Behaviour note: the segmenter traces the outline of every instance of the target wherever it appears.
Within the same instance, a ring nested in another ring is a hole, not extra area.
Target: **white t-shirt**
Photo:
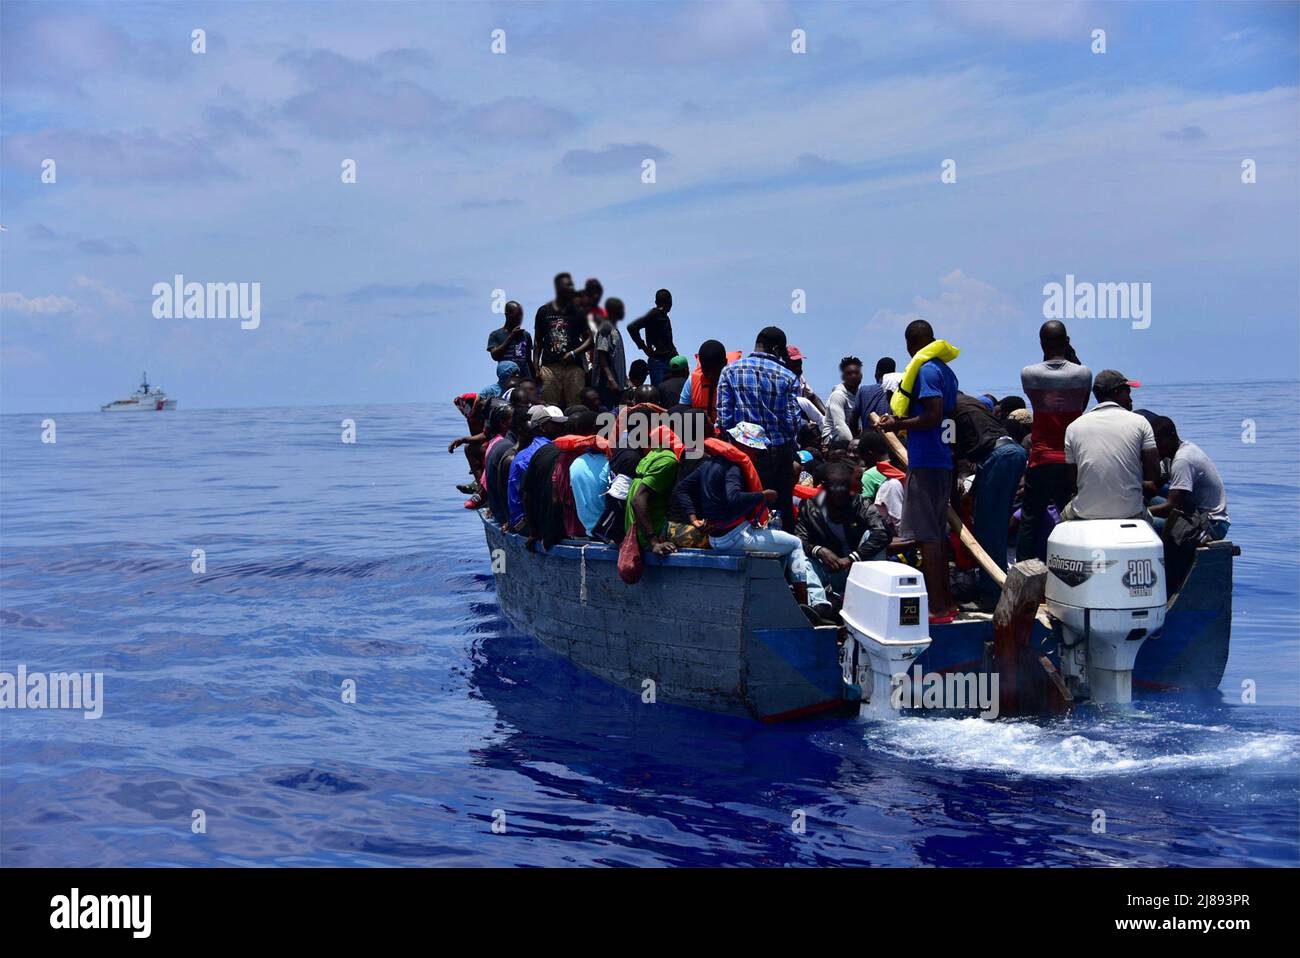
[[[1202,449],[1193,443],[1184,440],[1173,457],[1170,469],[1170,490],[1184,491],[1189,506],[1196,512],[1207,512],[1212,520],[1229,522],[1226,507],[1226,492],[1220,476],[1214,463]]]
[[[901,481],[895,478],[890,478],[880,485],[876,493],[874,504],[888,524],[892,532],[899,533],[904,500],[904,487]]]
[[[1075,512],[1080,519],[1117,519],[1138,516],[1144,511],[1142,456],[1143,450],[1156,450],[1156,444],[1152,426],[1144,417],[1108,401],[1098,405],[1072,422],[1066,429],[1064,444],[1065,463],[1076,465],[1078,492],[1072,504]]]

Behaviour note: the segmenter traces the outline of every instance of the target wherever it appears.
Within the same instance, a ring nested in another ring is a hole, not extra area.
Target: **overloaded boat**
[[[858,714],[864,705],[880,717],[898,712],[883,700],[897,690],[899,673],[988,675],[994,670],[994,614],[968,613],[948,624],[929,625],[921,572],[901,562],[856,562],[844,597],[844,626],[810,624],[787,587],[778,558],[686,549],[665,557],[646,555],[644,577],[634,585],[624,584],[617,572],[617,546],[569,539],[543,552],[526,550],[524,537],[502,531],[481,511],[501,610],[511,624],[587,671],[641,697],[769,722],[819,715]],[[1170,596],[1161,541],[1144,522],[1105,520],[1060,524],[1050,538],[1047,568],[1036,562],[1045,599],[1027,634],[1033,654],[1045,660],[1067,697],[1105,703],[1126,703],[1132,691],[1213,690],[1223,677],[1229,650],[1234,544],[1223,540],[1198,547]]]
[[[114,401],[101,407],[101,412],[153,412],[174,410],[177,406],[177,400],[167,398],[162,389],[157,387],[150,387],[147,380],[147,373],[143,373],[141,384],[130,397]]]

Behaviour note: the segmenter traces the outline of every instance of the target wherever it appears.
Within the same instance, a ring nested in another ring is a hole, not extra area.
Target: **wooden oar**
[[[991,577],[1000,588],[1005,584],[1006,574],[988,555],[961,521],[950,503],[948,508],[948,521],[951,528],[959,534],[960,540],[986,573]],[[894,433],[881,431],[892,452],[904,468],[908,468],[908,458],[906,448]],[[869,414],[872,426],[878,427],[880,417],[874,412]]]

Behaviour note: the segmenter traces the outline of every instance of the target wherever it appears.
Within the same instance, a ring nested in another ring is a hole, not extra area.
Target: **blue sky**
[[[638,315],[661,285],[673,289],[679,346],[714,337],[748,349],[759,327],[777,323],[807,355],[811,382],[825,395],[843,354],[903,356],[902,326],[920,314],[964,351],[955,368],[968,391],[1012,389],[1023,363],[1034,361],[1045,283],[1064,280],[1151,283],[1151,327],[1139,331],[1123,320],[1076,320],[1070,331],[1084,361],[1153,382],[1295,379],[1300,348],[1300,114],[1295,3],[692,3],[104,5],[5,2],[0,8],[0,405],[6,413],[92,409],[129,391],[144,368],[186,407],[443,400],[493,379],[483,341],[501,319],[491,311],[493,289],[523,301],[530,321],[557,270],[598,277]],[[153,318],[151,287],[179,273],[199,282],[260,282],[263,319],[255,331],[230,320]],[[657,183],[641,183],[641,159],[657,159]],[[207,30],[207,53],[191,53],[192,29]],[[790,52],[793,29],[807,31],[807,54]],[[807,313],[791,313],[791,290],[806,290]],[[340,182],[342,160],[357,161],[357,183]],[[40,182],[44,158],[57,161],[57,183]],[[491,54],[492,30],[505,30],[507,53]],[[1241,183],[1241,161],[1256,161],[1257,183]],[[1106,54],[1091,53],[1091,32],[1106,30]],[[956,161],[956,183],[939,181],[944,159]]]

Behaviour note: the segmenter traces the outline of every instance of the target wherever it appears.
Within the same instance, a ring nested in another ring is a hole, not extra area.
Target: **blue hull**
[[[770,557],[724,555],[704,550],[686,550],[665,558],[646,556],[643,580],[629,587],[617,575],[617,547],[566,540],[547,551],[528,552],[523,537],[502,532],[482,514],[485,536],[491,554],[499,607],[512,625],[587,671],[643,698],[770,722],[855,710],[860,690],[843,682],[836,627],[811,627],[787,588],[779,560]],[[1145,643],[1136,662],[1135,686],[1141,689],[1213,689],[1219,684],[1226,665],[1230,631],[1233,547],[1226,541],[1198,550],[1196,563],[1169,606],[1163,632]],[[932,646],[917,661],[925,671],[981,671],[989,666],[993,636],[991,616],[931,627]],[[1033,640],[1054,660],[1057,656],[1050,631],[1036,625]]]
[[[835,627],[812,628],[786,587],[781,564],[774,558],[729,555],[690,550],[665,558],[646,556],[644,576],[638,584],[627,586],[617,575],[617,547],[570,541],[529,553],[521,536],[504,533],[484,518],[485,534],[493,562],[498,603],[511,624],[587,671],[645,699],[653,692],[654,700],[767,721],[778,721],[856,708],[857,692],[842,681]]]

